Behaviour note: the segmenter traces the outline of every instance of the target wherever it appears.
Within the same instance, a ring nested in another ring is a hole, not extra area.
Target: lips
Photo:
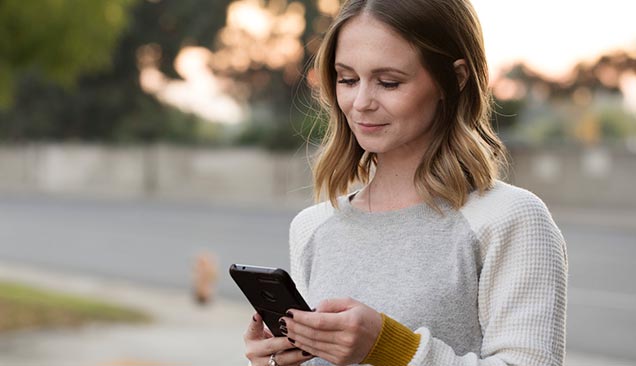
[[[369,123],[359,122],[355,124],[358,126],[358,127],[360,131],[369,133],[381,131],[384,127],[388,126],[388,124],[377,124]]]
[[[363,123],[357,123],[357,124],[362,126],[365,127],[371,127],[384,126],[389,124],[379,124]]]

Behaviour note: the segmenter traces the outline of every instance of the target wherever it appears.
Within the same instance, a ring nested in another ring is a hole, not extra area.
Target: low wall
[[[145,197],[243,203],[273,203],[303,205],[311,203],[311,174],[305,149],[293,154],[277,154],[255,149],[210,149],[186,148],[164,145],[125,147],[113,147],[94,145],[35,144],[24,146],[0,146],[0,194],[27,193],[114,197],[126,198]],[[550,204],[600,206],[636,207],[636,154],[626,150],[597,148],[593,149],[545,149],[539,150],[515,149],[511,151],[513,163],[507,179],[517,185],[530,189]]]
[[[127,198],[141,197],[247,203],[254,202],[260,203],[277,202],[288,204],[311,202],[310,174],[305,153],[289,154],[275,154],[256,149],[210,149],[184,148],[164,145],[127,147],[113,147],[93,145],[47,145],[9,146],[0,147],[0,194],[29,193]]]
[[[513,149],[511,152],[513,163],[511,167],[508,180],[517,185],[530,189],[547,202],[554,204],[586,206],[602,206],[632,208],[636,208],[636,152],[617,148],[598,147],[585,149],[562,148],[542,149]]]

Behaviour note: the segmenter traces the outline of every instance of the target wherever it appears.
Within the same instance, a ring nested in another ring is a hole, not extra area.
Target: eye
[[[348,79],[346,78],[342,78],[337,81],[339,85],[340,84],[343,84],[348,86],[352,86],[356,84],[355,83],[359,80],[350,78]]]
[[[402,83],[398,82],[388,82],[380,80],[377,82],[383,87],[386,89],[395,89]]]

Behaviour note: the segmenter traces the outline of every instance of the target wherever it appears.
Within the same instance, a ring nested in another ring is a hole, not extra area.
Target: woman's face
[[[367,14],[362,14],[349,20],[340,30],[336,46],[335,67],[337,74],[336,96],[339,107],[346,116],[349,125],[361,147],[367,151],[379,154],[392,153],[421,154],[426,147],[429,137],[428,131],[434,117],[440,97],[440,93],[431,76],[421,63],[418,52],[404,39],[388,26]]]

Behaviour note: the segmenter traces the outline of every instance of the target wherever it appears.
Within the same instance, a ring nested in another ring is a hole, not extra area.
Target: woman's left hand
[[[371,350],[382,328],[382,316],[375,310],[355,300],[348,298],[346,299],[332,299],[321,302],[314,312],[307,312],[296,310],[290,310],[285,318],[281,318],[281,329],[286,332],[289,339],[295,346],[315,356],[320,357],[336,365],[347,365],[361,362]]]

